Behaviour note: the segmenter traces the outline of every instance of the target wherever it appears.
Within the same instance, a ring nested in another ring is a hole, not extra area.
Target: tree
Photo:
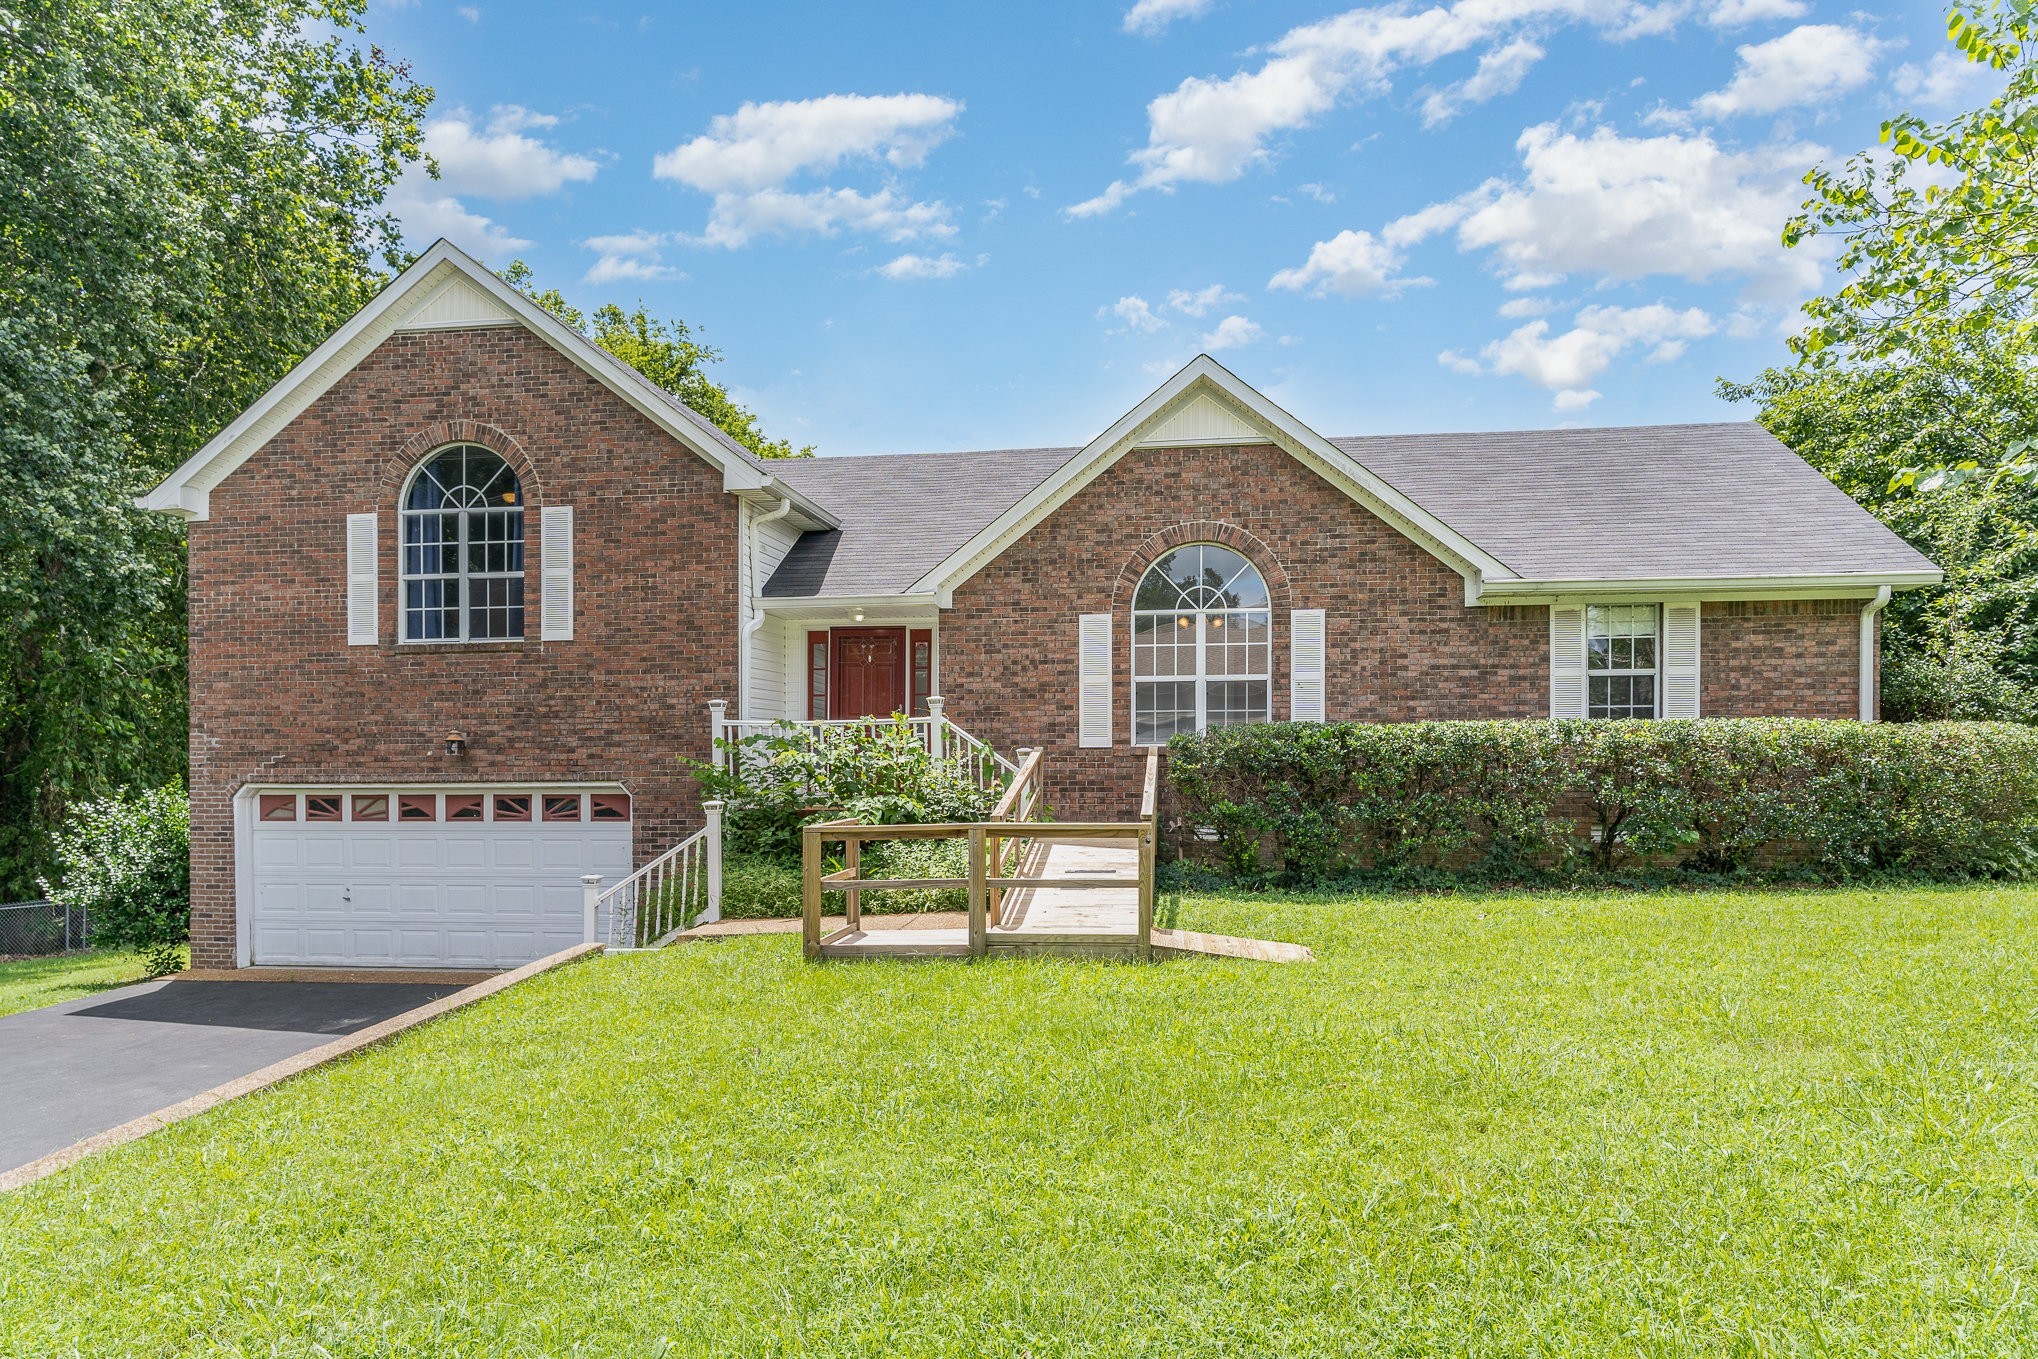
[[[722,361],[721,352],[692,339],[692,331],[683,320],[662,321],[651,316],[641,302],[629,313],[613,302],[598,307],[591,319],[566,301],[558,289],[536,289],[533,272],[523,260],[515,260],[500,273],[504,280],[685,403],[760,458],[811,457],[811,445],[795,450],[788,441],[767,439],[753,413],[735,401],[726,388],[707,377],[706,366]]]
[[[1770,369],[1748,384],[1721,383],[1723,397],[1758,402],[1760,422],[1947,572],[1943,587],[1897,593],[1884,615],[1884,716],[1906,719],[1961,717],[2038,721],[2038,495],[2022,484],[1978,485],[1956,495],[1920,493],[1896,474],[1910,466],[1996,459],[2001,450],[2038,435],[2038,378],[2028,341],[2020,346],[2007,337],[1941,339],[1901,362]]]
[[[1814,366],[1887,360],[1913,354],[1950,335],[1983,336],[2027,331],[2038,292],[2038,18],[2038,0],[1958,0],[1949,17],[1949,38],[1966,59],[2004,73],[2005,89],[1990,103],[1937,125],[1907,111],[1882,123],[1880,140],[1887,153],[1856,155],[1837,170],[1817,166],[1804,177],[1814,195],[1784,230],[1784,242],[1792,247],[1825,235],[1840,241],[1839,268],[1849,277],[1840,289],[1807,305],[1808,326],[1790,342],[1800,359]]]
[[[2004,92],[1984,106],[1936,125],[1905,112],[1881,124],[1883,152],[1859,154],[1837,169],[1817,166],[1804,177],[1813,194],[1783,230],[1787,246],[1836,238],[1843,283],[1805,306],[1806,326],[1790,343],[1798,362],[1743,384],[1721,382],[1723,397],[1759,402],[1761,422],[1947,571],[1942,588],[1899,594],[1885,615],[1884,713],[1893,717],[1991,717],[2038,721],[2038,543],[2038,468],[2029,452],[2038,436],[2038,333],[2032,321],[2038,282],[2038,0],[1958,0],[1949,18],[1949,37],[1965,58],[2004,73]]]
[[[48,862],[48,836],[68,804],[122,787],[163,785],[184,769],[182,536],[174,522],[135,510],[131,500],[238,413],[370,296],[398,247],[397,225],[379,206],[388,187],[420,150],[420,120],[431,92],[357,38],[364,0],[0,0],[0,895],[26,894]]]

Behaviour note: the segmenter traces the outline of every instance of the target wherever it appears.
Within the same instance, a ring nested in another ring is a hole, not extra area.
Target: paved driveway
[[[440,984],[205,981],[172,979],[138,984],[0,1019],[0,1173],[69,1145],[462,988]]]

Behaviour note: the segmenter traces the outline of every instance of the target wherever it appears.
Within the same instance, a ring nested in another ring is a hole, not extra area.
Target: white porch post
[[[583,943],[597,943],[597,925],[598,903],[603,876],[590,874],[581,877],[583,892]]]
[[[706,816],[705,858],[706,868],[706,907],[699,923],[713,923],[721,918],[723,857],[722,852],[723,815],[724,803],[720,800],[709,800],[702,805]]]
[[[711,763],[715,769],[720,770],[725,767],[725,753],[721,746],[724,736],[726,720],[725,715],[727,704],[726,700],[712,700],[707,703],[711,716]]]
[[[927,700],[930,720],[929,729],[929,753],[936,762],[942,759],[945,745],[944,734],[945,719],[944,714],[944,699],[938,695],[932,695]]]

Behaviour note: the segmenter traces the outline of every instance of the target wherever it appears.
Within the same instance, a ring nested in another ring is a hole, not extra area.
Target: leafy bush
[[[1714,873],[1807,869],[1833,879],[1869,872],[2024,877],[2038,873],[2038,730],[1996,723],[1888,724],[1764,719],[1617,723],[1576,721],[1401,724],[1258,724],[1175,738],[1169,745],[1169,774],[1185,825],[1215,830],[1214,847],[1193,834],[1180,838],[1187,857],[1211,854],[1235,877],[1318,884],[1360,874],[1504,877],[1675,867]]]
[[[763,919],[796,917],[801,913],[802,895],[801,871],[798,867],[754,854],[725,854],[723,863],[721,914],[723,919]]]
[[[995,804],[997,793],[978,788],[966,755],[935,760],[907,718],[817,729],[786,723],[764,734],[721,743],[726,767],[693,766],[706,796],[723,800],[725,848],[728,853],[757,855],[797,867],[802,850],[802,827],[815,821],[852,817],[870,824],[917,824],[984,820]]]
[[[174,784],[157,789],[106,798],[77,808],[54,838],[53,857],[59,876],[54,883],[45,878],[40,885],[49,899],[88,911],[93,944],[142,949],[150,978],[178,970],[180,948],[189,938],[189,801],[183,786]]]
[[[724,857],[722,915],[724,919],[797,918],[802,906],[801,868],[766,856],[743,854]],[[968,874],[968,842],[960,840],[868,842],[863,848],[860,863],[861,875],[868,878],[966,878]],[[861,909],[868,914],[899,914],[967,910],[966,888],[864,891]],[[845,908],[844,894],[832,889],[824,893],[824,914],[841,914]],[[1018,854],[1007,853],[1006,871],[1016,872]],[[839,859],[831,859],[828,868],[839,867]]]

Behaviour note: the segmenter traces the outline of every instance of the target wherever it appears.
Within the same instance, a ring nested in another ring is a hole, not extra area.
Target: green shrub
[[[763,919],[797,917],[801,914],[802,895],[801,872],[798,867],[753,854],[725,854],[723,865],[721,913],[723,919]]]
[[[1318,884],[1357,874],[1482,876],[1562,875],[1670,866],[1715,873],[1809,869],[1831,879],[1884,871],[1946,876],[2028,876],[2038,869],[2038,730],[1996,723],[1888,724],[1762,719],[1614,723],[1585,721],[1397,724],[1257,724],[1174,738],[1169,747],[1169,774],[1188,835],[1179,840],[1187,858],[1214,858],[1233,876]],[[1200,826],[1215,831],[1214,846],[1192,832]]]
[[[723,870],[722,918],[727,919],[793,918],[801,915],[801,868],[763,855],[726,855]],[[968,846],[964,840],[869,842],[862,848],[860,874],[867,878],[968,877]],[[966,888],[865,891],[861,909],[871,915],[967,910]],[[824,894],[824,913],[841,914],[845,908],[844,894],[832,889]],[[828,872],[840,867],[839,850],[825,865]],[[1017,853],[1007,855],[1007,872],[1016,871]]]
[[[189,802],[182,785],[172,784],[163,788],[110,797],[75,808],[52,844],[58,879],[40,882],[49,899],[88,912],[93,944],[143,950],[148,977],[164,976],[180,967],[180,947],[189,939]]]
[[[759,855],[797,867],[802,851],[802,827],[816,821],[852,816],[870,825],[982,821],[994,806],[998,792],[978,787],[968,756],[955,755],[937,762],[924,746],[920,733],[902,716],[889,720],[820,729],[786,723],[767,733],[723,743],[724,768],[696,764],[692,769],[707,797],[723,800],[725,848],[734,853]]]

